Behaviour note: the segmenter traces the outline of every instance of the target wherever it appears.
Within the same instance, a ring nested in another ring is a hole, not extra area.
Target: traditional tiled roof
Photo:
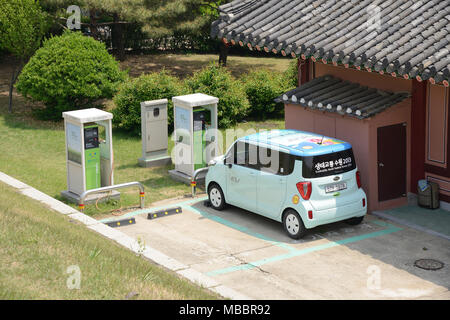
[[[326,75],[312,80],[290,91],[275,99],[276,102],[298,104],[311,109],[315,109],[338,113],[361,119],[369,118],[404,100],[409,97],[409,92],[400,92],[394,93],[371,88],[354,83],[342,80],[332,76]]]
[[[364,68],[369,71],[376,71],[406,78],[416,78],[420,81],[429,80],[433,83],[443,82],[448,87],[450,76],[450,0],[286,0],[236,0],[220,7],[221,13],[220,18],[212,24],[211,35],[233,44],[247,45],[251,49],[270,51],[305,59],[320,60],[325,63],[342,64],[346,67]]]

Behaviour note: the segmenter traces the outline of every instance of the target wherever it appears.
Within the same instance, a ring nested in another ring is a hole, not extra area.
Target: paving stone
[[[7,175],[1,172],[0,173],[0,181],[1,181],[13,187],[19,189],[28,188],[31,187],[27,185],[18,180]]]
[[[206,288],[208,288],[215,287],[219,285],[219,283],[213,279],[203,274],[198,271],[191,268],[187,268],[189,269],[185,269],[177,271],[177,273],[190,280]]]

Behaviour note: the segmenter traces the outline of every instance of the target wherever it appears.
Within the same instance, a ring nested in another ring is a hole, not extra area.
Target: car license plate
[[[344,182],[340,183],[325,186],[325,192],[328,193],[334,192],[346,189],[347,188],[347,184]]]

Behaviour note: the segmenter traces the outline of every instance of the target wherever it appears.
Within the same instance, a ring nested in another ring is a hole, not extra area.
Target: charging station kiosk
[[[171,158],[168,154],[168,99],[162,99],[160,100],[146,101],[141,103],[141,125],[142,147],[142,157],[138,159],[138,162],[141,167],[150,167],[161,166],[171,164]]]
[[[67,190],[60,192],[62,196],[72,202],[79,203],[81,194],[88,190],[114,185],[113,170],[112,127],[111,124],[112,114],[95,108],[64,112],[63,115],[65,128],[66,144],[67,180]],[[104,198],[104,194],[96,194],[88,197],[84,203],[92,203],[100,198]],[[120,198],[120,193],[114,190],[109,192],[109,198]]]
[[[176,180],[189,184],[193,175],[196,170],[207,166],[210,160],[220,154],[217,135],[218,124],[217,113],[217,105],[220,99],[201,93],[175,97],[172,98],[174,108],[174,137],[175,141],[174,152],[175,169],[168,172]]]

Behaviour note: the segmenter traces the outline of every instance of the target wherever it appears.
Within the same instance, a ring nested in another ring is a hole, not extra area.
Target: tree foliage
[[[25,60],[31,56],[40,45],[42,38],[48,27],[48,18],[41,9],[38,1],[32,0],[0,0],[0,40],[1,46],[20,59]]]
[[[47,30],[49,25],[49,21],[47,15],[42,11],[38,1],[32,0],[0,0],[0,47],[9,52],[19,60],[19,64],[13,68],[13,72],[11,77],[9,95],[9,111],[12,112],[12,93],[13,87],[24,64],[40,46],[43,36]]]
[[[141,131],[141,111],[140,102],[162,99],[168,99],[168,121],[169,129],[173,129],[173,110],[172,97],[185,94],[186,90],[179,79],[170,75],[167,71],[163,70],[157,73],[146,74],[134,79],[130,79],[122,84],[114,98],[115,107],[112,111],[114,115],[113,120],[114,124],[119,128],[139,135]]]
[[[284,105],[281,103],[276,103],[273,99],[296,87],[292,85],[292,79],[288,78],[282,72],[275,72],[268,70],[261,69],[252,71],[245,75],[241,80],[251,107],[249,111],[249,116],[256,119],[265,119],[269,117],[279,117],[284,114]]]
[[[120,59],[124,59],[124,49],[123,45],[124,29],[124,24],[138,24],[149,39],[157,39],[185,34],[194,37],[209,37],[210,24],[218,16],[216,8],[227,0],[218,0],[214,1],[208,0],[41,0],[46,10],[56,17],[67,17],[66,8],[71,5],[77,5],[82,8],[89,10],[90,15],[86,24],[89,28],[93,36],[96,37],[98,25],[108,25],[112,27],[112,42],[117,54]]]
[[[214,63],[210,64],[210,65],[195,73],[190,78],[186,79],[186,84],[191,93],[202,93],[217,97],[219,98],[218,111],[219,126],[222,128],[226,128],[232,126],[238,121],[244,119],[250,106],[241,82],[233,77],[229,70]]]
[[[118,63],[107,51],[104,44],[89,37],[84,36],[79,32],[66,31],[60,36],[56,36],[44,41],[43,47],[39,49],[26,65],[18,79],[17,88],[25,97],[45,103],[46,108],[40,115],[46,118],[60,119],[62,111],[86,108],[97,100],[103,98],[111,98],[115,93],[119,84],[125,79],[126,74],[120,70]]]

